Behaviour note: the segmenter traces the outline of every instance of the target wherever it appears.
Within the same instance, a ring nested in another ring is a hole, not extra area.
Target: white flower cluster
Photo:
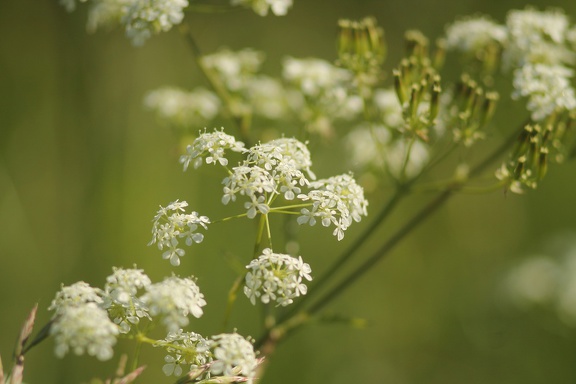
[[[332,121],[338,119],[351,120],[358,116],[363,108],[363,102],[361,97],[350,93],[350,88],[354,75],[346,69],[339,68],[324,60],[314,58],[304,59],[289,58],[284,59],[283,66],[283,77],[287,83],[299,90],[304,98],[303,105],[296,110],[300,116],[301,120],[309,124],[308,130],[329,136],[332,129]]]
[[[104,289],[104,297],[103,308],[107,309],[114,322],[120,326],[120,333],[128,333],[133,325],[138,324],[142,318],[151,319],[146,306],[138,296],[139,290],[146,289],[150,286],[151,282],[150,278],[140,269],[125,269],[113,267],[113,274],[107,277]]]
[[[107,311],[102,308],[102,291],[92,287],[84,282],[79,282],[69,286],[63,286],[54,299],[48,309],[56,311],[50,329],[50,334],[55,338],[55,353],[58,357],[62,357],[71,349],[75,354],[80,355],[87,353],[101,360],[109,360],[113,354],[113,350],[119,330],[118,326],[109,319]]]
[[[260,69],[265,57],[264,53],[248,48],[243,49],[239,51],[232,51],[226,48],[223,48],[213,54],[204,55],[201,59],[202,63],[209,69],[215,72],[226,87],[232,91],[237,91],[245,88]]]
[[[170,332],[166,338],[157,342],[154,346],[163,347],[169,353],[165,358],[166,363],[163,367],[163,372],[168,376],[172,375],[179,376],[184,372],[182,368],[183,364],[189,366],[189,370],[185,371],[188,382],[211,383],[221,383],[244,382],[253,383],[256,372],[256,368],[259,363],[251,341],[235,333],[215,335],[207,339],[196,333],[179,330],[175,332]]]
[[[186,201],[179,202],[178,200],[171,203],[166,207],[161,206],[153,220],[152,235],[152,239],[148,245],[156,244],[160,250],[166,249],[161,257],[170,260],[171,265],[178,266],[180,263],[180,257],[184,256],[185,252],[182,248],[179,248],[179,239],[184,238],[187,246],[191,246],[194,243],[199,243],[203,241],[204,235],[196,231],[201,227],[205,229],[210,222],[209,217],[203,216],[199,216],[197,212],[192,212],[189,214],[183,213],[188,205]]]
[[[227,333],[212,336],[208,343],[213,359],[209,369],[211,374],[217,376],[236,377],[235,382],[242,381],[251,384],[254,382],[257,367],[259,363],[251,341],[236,333]]]
[[[224,166],[228,164],[224,151],[231,148],[246,153],[246,160],[229,170],[229,175],[223,181],[223,192],[222,203],[227,204],[236,201],[238,196],[245,196],[250,200],[244,203],[248,218],[254,218],[259,213],[265,215],[271,211],[271,205],[279,195],[288,201],[296,198],[306,202],[310,201],[311,210],[304,208],[302,212],[305,217],[300,217],[297,223],[314,225],[317,220],[313,217],[321,216],[322,224],[328,227],[331,223],[338,226],[334,233],[341,241],[345,231],[353,221],[360,221],[362,215],[366,215],[367,202],[364,198],[362,189],[350,175],[343,175],[313,183],[309,179],[314,180],[315,176],[311,169],[312,163],[310,153],[305,144],[293,138],[281,138],[265,143],[258,144],[246,150],[231,136],[227,135],[222,131],[217,131],[213,134],[203,133],[188,149],[188,153],[180,159],[186,168],[193,160],[195,167],[202,163],[202,158],[207,152],[211,155],[205,159],[207,163],[218,163]],[[175,235],[170,235],[171,228],[162,228],[155,225],[153,242],[160,238],[164,239],[163,246],[172,246],[165,257],[177,260],[182,251],[173,244]],[[167,217],[166,209],[162,208],[155,219],[155,224],[160,217]],[[308,193],[302,193],[304,188],[308,189]]]
[[[504,54],[505,65],[514,67],[532,63],[539,63],[551,65],[568,64],[574,63],[576,54],[567,47],[566,42],[569,25],[568,17],[559,10],[539,11],[529,7],[523,10],[514,10],[509,12],[506,21],[509,37],[509,41]]]
[[[344,174],[325,179],[320,180],[310,183],[311,191],[306,194],[299,195],[298,198],[304,201],[311,201],[312,205],[311,209],[303,208],[297,220],[299,224],[304,224],[315,225],[317,217],[321,221],[322,225],[326,227],[334,225],[333,235],[337,237],[339,241],[343,239],[345,230],[355,221],[360,222],[362,216],[367,216],[367,209],[368,201],[365,199],[362,187],[358,185],[352,176],[348,174]]]
[[[279,16],[283,16],[287,14],[288,10],[293,4],[293,0],[231,0],[231,5],[241,5],[246,7],[250,7],[256,13],[261,16],[266,16],[270,9],[274,15]]]
[[[449,49],[456,49],[468,53],[473,53],[483,49],[493,43],[504,44],[507,40],[507,31],[505,27],[496,23],[487,17],[483,16],[477,17],[469,17],[458,20],[451,24],[446,29],[446,47]]]
[[[267,248],[262,251],[262,255],[255,259],[246,267],[249,271],[246,275],[245,280],[244,292],[254,306],[258,297],[265,304],[275,301],[278,306],[286,306],[292,303],[294,298],[307,294],[307,287],[304,282],[304,280],[312,281],[312,277],[310,276],[311,270],[309,264],[304,263],[301,256],[297,258],[284,254],[274,253],[271,249]]]
[[[48,309],[56,311],[50,329],[50,335],[54,336],[56,342],[55,351],[57,356],[62,357],[70,350],[79,355],[85,352],[102,360],[112,358],[114,345],[119,334],[134,332],[141,319],[156,320],[152,317],[158,317],[171,333],[189,324],[188,316],[200,317],[203,313],[202,307],[207,304],[193,278],[170,277],[159,283],[152,284],[148,276],[140,269],[130,269],[114,268],[113,274],[107,277],[104,290],[94,288],[83,282],[79,282],[69,286],[63,286]]]
[[[125,27],[127,37],[130,38],[134,45],[141,45],[154,34],[169,31],[173,26],[181,23],[184,17],[184,9],[189,5],[188,0],[91,0],[92,5],[89,16],[88,26],[89,30],[93,30],[100,26],[105,25],[121,24]],[[60,0],[61,4],[65,6],[68,11],[74,10],[77,3],[73,0]],[[82,2],[89,2],[86,0],[79,0]]]
[[[514,87],[513,98],[526,97],[528,101],[527,106],[534,121],[542,121],[556,111],[571,111],[576,109],[576,100],[571,80],[573,73],[569,67],[576,63],[576,55],[574,43],[576,36],[576,27],[571,28],[568,17],[560,10],[539,11],[530,7],[520,10],[513,10],[508,13],[505,25],[500,26],[483,16],[461,20],[447,27],[447,48],[464,51],[479,56],[478,52],[492,42],[502,50],[502,68],[514,71]]]
[[[203,313],[202,307],[206,305],[203,294],[200,291],[194,280],[190,278],[181,278],[174,276],[163,279],[164,281],[149,286],[146,293],[140,299],[147,305],[149,312],[152,316],[162,316],[162,320],[168,331],[175,332],[181,327],[188,325],[189,321],[188,316],[192,315],[197,318],[201,317]]]
[[[76,355],[81,355],[85,352],[92,356],[96,357],[100,360],[109,360],[113,355],[113,350],[119,330],[117,325],[111,322],[106,311],[93,302],[89,302],[79,306],[72,306],[62,307],[58,316],[50,328],[50,333],[54,336],[56,345],[55,350],[55,354],[61,358],[71,349]]]
[[[156,343],[156,346],[164,347],[169,354],[164,359],[166,363],[162,369],[166,376],[181,376],[183,372],[182,365],[189,365],[189,371],[194,370],[212,361],[208,346],[208,340],[196,333],[192,332],[185,332],[181,329],[175,332],[169,332],[166,338]]]
[[[572,70],[560,65],[532,64],[527,64],[514,71],[514,86],[515,90],[512,95],[515,98],[524,97],[528,97],[527,107],[532,113],[532,119],[536,121],[543,120],[557,110],[572,110],[576,109],[576,99],[574,89],[571,84],[571,79],[574,74]]]
[[[308,186],[309,181],[303,171],[306,171],[309,177],[314,178],[314,174],[310,170],[311,163],[310,154],[306,146],[294,138],[281,138],[262,144],[258,144],[247,151],[247,159],[238,166],[233,168],[230,175],[223,180],[224,185],[222,202],[226,204],[236,200],[237,195],[247,196],[251,201],[244,203],[249,218],[254,218],[258,212],[266,215],[270,209],[269,204],[276,195],[283,195],[285,199],[292,200],[301,191],[301,187]]]
[[[204,132],[199,134],[192,144],[187,146],[186,153],[180,157],[179,161],[183,166],[185,172],[189,166],[190,162],[193,162],[193,167],[197,168],[202,165],[202,159],[205,158],[206,164],[219,164],[223,166],[228,166],[228,161],[225,151],[230,150],[236,152],[245,152],[244,143],[236,140],[233,136],[225,134],[223,129],[219,131],[215,129],[213,133]]]
[[[504,288],[507,295],[517,306],[524,308],[538,307],[551,309],[557,313],[560,319],[570,326],[576,326],[576,248],[573,236],[558,238],[551,242],[553,246],[550,253],[546,253],[529,257],[510,271],[504,281]]]
[[[264,53],[248,48],[237,51],[233,51],[223,48],[214,53],[202,57],[202,63],[207,69],[215,74],[229,93],[229,100],[227,100],[227,106],[233,114],[238,116],[247,115],[258,116],[268,119],[280,119],[285,117],[294,104],[300,101],[294,94],[287,91],[279,80],[259,73],[261,67],[265,57]]]
[[[200,87],[188,92],[175,87],[165,87],[149,92],[145,97],[144,103],[146,107],[156,112],[159,118],[172,124],[177,126],[190,127],[205,126],[215,118],[220,111],[221,103],[219,98],[212,92]]]

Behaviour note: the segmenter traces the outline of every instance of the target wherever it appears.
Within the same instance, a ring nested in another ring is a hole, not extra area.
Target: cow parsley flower
[[[173,26],[181,23],[184,17],[184,9],[189,5],[188,0],[133,0],[128,9],[122,21],[126,28],[126,34],[136,46],[141,45],[154,34],[169,31]]]
[[[304,282],[304,280],[312,281],[310,274],[311,270],[309,264],[303,262],[301,255],[297,258],[284,254],[274,253],[271,249],[267,248],[262,251],[262,255],[255,259],[246,267],[250,271],[246,274],[245,281],[244,292],[254,306],[258,297],[265,304],[275,301],[278,306],[286,306],[292,303],[294,298],[307,294],[307,287]]]
[[[98,304],[103,303],[102,292],[100,289],[92,287],[88,284],[82,281],[81,281],[68,286],[62,286],[60,291],[56,295],[55,299],[51,303],[48,310],[55,310],[56,316],[70,307],[78,307],[90,302]]]
[[[311,191],[306,194],[301,194],[297,197],[302,200],[311,202],[311,209],[303,208],[297,220],[298,224],[305,224],[314,225],[316,222],[315,218],[319,218],[323,226],[327,227],[331,225],[335,226],[333,233],[339,240],[343,239],[345,230],[355,221],[357,222],[361,221],[361,217],[367,215],[367,208],[368,202],[364,197],[363,188],[357,184],[353,177],[348,174],[344,174],[325,179],[320,180],[310,183]]]
[[[203,313],[202,307],[206,305],[203,295],[192,278],[180,278],[176,276],[172,276],[164,279],[162,282],[153,284],[146,287],[146,292],[141,298],[142,302],[149,308],[149,312],[151,316],[160,316],[164,324],[169,332],[175,332],[182,327],[188,325],[189,321],[188,316],[191,315],[197,318],[201,317]]]
[[[337,120],[351,120],[358,116],[363,109],[363,101],[360,96],[353,94],[350,90],[353,80],[352,72],[335,66],[324,60],[311,58],[307,59],[289,58],[284,59],[283,66],[283,77],[289,85],[296,88],[303,96],[304,102],[302,106],[298,105],[295,111],[303,122],[307,124],[308,130],[327,136],[331,135],[333,122]]]
[[[505,43],[507,39],[507,30],[505,26],[500,25],[484,16],[479,16],[475,17],[469,17],[458,20],[451,24],[446,29],[446,47],[449,49],[456,49],[466,53],[473,54],[485,48],[489,45],[495,43],[501,45]]]
[[[148,276],[140,269],[126,269],[114,267],[113,274],[107,277],[104,289],[104,299],[103,308],[107,309],[111,318],[120,326],[121,333],[125,333],[129,332],[133,324],[138,324],[141,318],[151,318],[148,314],[148,310],[142,301],[137,296],[139,291],[149,286],[151,282]]]
[[[261,16],[266,16],[270,9],[274,15],[279,16],[283,16],[287,14],[289,8],[292,6],[293,2],[292,0],[231,0],[231,5],[241,5],[247,7],[251,7],[255,13]]]
[[[205,216],[200,216],[196,211],[189,214],[182,213],[189,203],[176,201],[171,203],[166,207],[161,206],[153,220],[152,239],[148,245],[156,244],[161,251],[167,248],[162,257],[169,260],[172,265],[177,266],[180,264],[180,257],[184,256],[185,251],[179,247],[179,239],[185,239],[186,245],[190,246],[194,243],[199,243],[203,241],[204,235],[196,231],[201,227],[205,229],[210,222],[209,218]]]
[[[208,342],[208,346],[212,354],[213,359],[209,369],[212,376],[242,376],[244,381],[250,384],[254,382],[257,367],[259,363],[251,341],[235,333],[229,334],[220,334],[212,336]]]
[[[184,332],[180,329],[174,332],[169,332],[166,338],[157,342],[155,346],[160,347],[164,347],[169,354],[164,359],[166,363],[162,369],[166,376],[181,376],[183,372],[182,366],[185,365],[189,366],[189,371],[196,369],[207,364],[213,360],[209,351],[208,340],[196,333],[192,332]]]
[[[571,86],[570,79],[573,75],[573,71],[563,66],[554,66],[542,64],[527,64],[514,71],[514,86],[515,90],[512,96],[516,98],[523,97],[528,97],[528,102],[527,107],[532,113],[532,119],[536,121],[540,121],[547,117],[557,109],[561,109],[570,111],[576,108],[576,99],[573,86]]]
[[[221,103],[218,97],[212,92],[200,87],[188,92],[175,87],[165,87],[150,92],[145,96],[144,105],[157,113],[159,118],[172,124],[179,126],[191,127],[204,126],[217,116],[220,110]]]
[[[89,302],[76,306],[64,306],[50,327],[50,333],[55,339],[55,354],[61,358],[71,349],[77,355],[81,355],[85,353],[96,357],[100,360],[109,360],[113,355],[113,347],[116,342],[116,338],[119,332],[118,326],[109,319],[106,311],[93,302]]]
[[[225,86],[231,91],[239,91],[246,88],[259,70],[264,60],[264,53],[248,48],[237,51],[232,51],[226,48],[223,48],[213,54],[204,55],[201,59],[203,64],[210,70],[216,73]]]
[[[186,154],[181,156],[179,161],[183,166],[186,171],[191,161],[195,169],[202,165],[202,159],[205,159],[206,164],[219,164],[225,167],[228,163],[228,159],[225,157],[227,149],[236,152],[245,152],[244,143],[236,140],[233,136],[224,133],[222,128],[219,132],[216,128],[212,133],[205,132],[199,134],[192,144],[187,146]]]
[[[532,8],[527,8],[523,10],[513,10],[508,13],[506,24],[509,32],[509,40],[504,55],[505,66],[510,67],[521,66],[527,63],[540,63],[550,65],[556,65],[569,64],[575,62],[576,56],[566,45],[566,35],[568,31],[569,23],[568,17],[559,10],[539,11]]]

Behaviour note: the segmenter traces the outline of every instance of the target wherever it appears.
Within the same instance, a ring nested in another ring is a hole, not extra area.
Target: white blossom
[[[478,51],[485,48],[489,45],[495,43],[502,45],[507,41],[507,28],[491,20],[485,16],[477,16],[475,17],[469,17],[458,20],[446,27],[446,45],[448,49],[456,49],[466,53],[473,54]]]
[[[364,193],[362,187],[358,185],[352,176],[348,174],[344,174],[325,179],[320,180],[310,183],[310,188],[313,189],[306,194],[297,195],[299,199],[311,202],[311,209],[303,208],[297,220],[298,224],[305,224],[314,225],[316,220],[311,220],[312,216],[320,219],[323,226],[327,227],[332,225],[336,226],[332,234],[340,240],[344,238],[344,233],[352,223],[361,221],[361,217],[367,215],[367,208],[368,202],[364,197]]]
[[[48,309],[51,310],[55,310],[56,314],[57,315],[68,308],[73,307],[81,306],[87,303],[92,302],[98,304],[103,303],[102,292],[100,289],[91,287],[90,285],[82,281],[81,281],[68,286],[62,286],[60,291],[56,295]]]
[[[150,316],[160,316],[164,324],[169,332],[175,332],[182,327],[188,325],[189,321],[188,316],[192,315],[197,318],[201,317],[203,313],[202,307],[206,305],[203,294],[200,291],[198,286],[192,278],[180,278],[176,276],[172,276],[164,279],[162,282],[153,284],[146,287],[146,293],[140,298],[149,309]]]
[[[109,360],[113,355],[113,347],[116,342],[116,338],[119,332],[118,326],[109,319],[106,311],[93,302],[89,302],[76,306],[65,306],[55,319],[50,328],[50,334],[55,338],[55,352],[58,357],[62,357],[70,350],[79,355],[86,353],[96,357],[100,360]]]
[[[180,257],[184,256],[185,252],[182,248],[179,248],[179,240],[184,239],[187,246],[191,246],[194,243],[199,243],[203,241],[204,237],[202,233],[196,231],[201,227],[207,230],[207,226],[210,222],[209,218],[205,216],[200,216],[196,211],[189,214],[181,213],[188,204],[184,201],[174,201],[166,207],[161,206],[153,220],[152,235],[152,239],[148,245],[156,244],[160,250],[165,250],[162,257],[169,260],[172,265],[177,266],[180,264]]]
[[[293,4],[293,0],[231,0],[231,5],[241,5],[247,7],[251,7],[254,12],[261,16],[266,16],[270,9],[274,15],[279,16],[283,16],[287,14],[288,10]]]
[[[528,63],[537,64],[558,65],[574,63],[576,56],[566,45],[566,35],[568,31],[569,22],[567,16],[558,10],[539,11],[533,8],[528,7],[523,10],[513,10],[508,13],[506,24],[508,29],[508,43],[504,55],[505,67],[521,66]]]
[[[292,303],[294,298],[301,296],[306,294],[307,290],[304,280],[312,281],[311,275],[310,277],[311,269],[308,263],[304,263],[301,256],[297,258],[284,254],[274,253],[271,249],[267,248],[262,251],[262,255],[255,259],[246,267],[249,271],[246,275],[245,280],[244,293],[250,299],[251,303],[255,305],[258,297],[265,304],[275,301],[280,306],[286,306]]]
[[[126,28],[126,34],[132,41],[133,45],[141,45],[154,34],[169,31],[173,26],[181,23],[184,17],[184,10],[188,5],[188,0],[132,0],[132,1],[122,21]]]
[[[573,75],[573,71],[563,66],[555,65],[554,66],[542,64],[527,64],[514,71],[514,80],[513,84],[515,89],[512,95],[515,98],[524,97],[528,97],[527,107],[532,113],[532,119],[536,121],[541,121],[558,109],[571,111],[576,108],[576,99],[574,91],[570,81]]]
[[[147,308],[142,301],[138,297],[139,291],[148,287],[151,283],[150,278],[140,269],[126,269],[113,267],[113,274],[107,277],[104,289],[104,299],[103,308],[107,309],[114,322],[120,326],[120,330],[123,334],[129,332],[133,324],[138,324],[141,318],[146,318],[150,319]]]
[[[208,340],[196,333],[192,332],[185,332],[181,329],[174,332],[169,332],[166,338],[157,342],[154,346],[165,348],[168,353],[164,359],[166,364],[161,368],[166,376],[181,376],[183,372],[182,367],[184,365],[188,366],[187,372],[205,365],[212,361],[208,345]]]
[[[238,141],[232,136],[224,133],[222,128],[219,132],[215,128],[214,132],[208,133],[209,132],[200,133],[191,145],[187,145],[186,154],[181,156],[179,161],[183,166],[186,171],[192,161],[195,169],[202,165],[202,159],[205,159],[206,164],[220,164],[222,167],[228,165],[228,160],[226,156],[226,150],[230,150],[234,152],[245,152],[244,143]]]
[[[208,343],[213,359],[209,369],[212,376],[242,376],[247,383],[251,384],[255,381],[256,369],[259,363],[251,341],[235,333],[229,334],[220,334],[212,336]]]
[[[249,84],[259,70],[264,60],[264,53],[248,48],[237,51],[233,51],[226,48],[223,48],[214,53],[205,55],[201,59],[204,66],[213,71],[227,88],[232,91],[238,91],[247,88]]]
[[[175,87],[165,87],[149,92],[145,97],[144,102],[145,106],[155,111],[161,119],[173,124],[181,126],[203,126],[215,118],[219,114],[221,103],[217,96],[212,92],[200,87],[188,92]]]

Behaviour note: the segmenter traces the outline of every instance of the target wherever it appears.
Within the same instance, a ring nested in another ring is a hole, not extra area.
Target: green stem
[[[202,60],[202,54],[192,34],[188,25],[182,24],[180,28],[181,33],[184,35],[192,52],[195,62],[213,89],[224,103],[225,107],[225,113],[227,117],[234,121],[234,122],[238,128],[241,139],[246,145],[248,147],[252,146],[249,134],[250,119],[249,116],[240,116],[234,113],[231,107],[232,103],[232,97],[220,79],[206,66]]]

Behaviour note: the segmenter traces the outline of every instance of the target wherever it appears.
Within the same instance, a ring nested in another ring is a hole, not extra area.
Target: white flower
[[[523,10],[513,10],[508,13],[506,24],[509,32],[509,41],[504,54],[505,67],[521,66],[527,63],[539,63],[551,65],[558,65],[574,63],[576,55],[565,46],[569,22],[567,16],[558,10],[552,10],[541,12],[532,8],[527,8]]]
[[[239,91],[246,88],[259,70],[264,60],[264,53],[248,48],[237,51],[234,51],[224,48],[212,54],[204,55],[201,59],[203,64],[209,69],[215,72],[226,87],[232,91]]]
[[[212,353],[214,361],[210,365],[209,369],[212,376],[241,376],[245,378],[247,383],[252,383],[255,377],[258,361],[252,343],[243,337],[235,333],[230,334],[221,334],[213,336],[207,343]]]
[[[231,5],[242,5],[246,7],[251,7],[255,13],[261,16],[266,16],[271,8],[273,14],[277,16],[283,16],[287,14],[289,8],[292,6],[293,0],[231,0]]]
[[[469,17],[458,20],[451,24],[446,29],[446,45],[448,49],[456,49],[468,53],[473,54],[493,43],[497,43],[501,45],[505,43],[507,39],[507,28],[498,24],[484,16],[478,16],[476,17]]]
[[[411,178],[417,175],[429,161],[429,154],[427,146],[420,141],[416,140],[410,144],[404,139],[399,139],[390,143],[386,149],[385,155],[386,165],[391,175],[398,179],[405,177]]]
[[[570,111],[576,108],[576,100],[574,89],[570,83],[570,79],[573,75],[573,71],[563,66],[555,65],[555,66],[540,64],[527,64],[514,71],[514,86],[515,90],[512,95],[514,98],[523,97],[528,97],[528,102],[527,107],[532,113],[532,119],[536,121],[541,121],[558,109],[562,109]]]
[[[394,89],[376,89],[374,92],[373,101],[378,110],[381,114],[385,125],[391,128],[399,128],[403,125],[404,120],[402,115],[403,111],[395,91]]]
[[[166,363],[162,369],[166,376],[174,375],[179,377],[182,373],[182,365],[189,365],[189,371],[209,363],[212,359],[209,349],[207,340],[199,334],[192,332],[185,332],[181,329],[174,332],[169,332],[166,338],[157,342],[154,346],[159,347],[164,347],[169,354],[165,358]]]
[[[348,133],[344,138],[344,142],[347,149],[348,159],[349,163],[354,167],[360,169],[368,167],[378,168],[384,166],[387,149],[388,144],[391,138],[391,134],[389,129],[381,125],[375,126],[365,125],[361,125]]]
[[[366,216],[368,202],[364,197],[364,193],[362,187],[358,185],[352,176],[348,174],[344,174],[325,179],[320,180],[310,183],[311,191],[306,194],[297,195],[300,200],[312,202],[312,210],[305,208],[300,211],[302,215],[296,220],[300,224],[308,223],[313,226],[315,222],[311,220],[311,216],[320,218],[322,225],[326,227],[333,225],[336,227],[333,233],[341,241],[344,236],[344,232],[354,221],[359,222],[362,216]]]
[[[188,6],[188,0],[133,0],[122,20],[126,27],[126,33],[134,45],[142,45],[148,38],[157,33],[169,31],[173,26],[181,23],[184,17],[183,9]]]
[[[185,251],[179,247],[179,239],[184,238],[186,245],[190,246],[194,243],[199,243],[203,241],[204,235],[196,231],[201,227],[205,229],[210,222],[209,218],[205,216],[200,216],[196,211],[189,214],[181,213],[188,204],[184,202],[174,201],[165,208],[161,206],[153,220],[152,239],[148,245],[156,244],[161,251],[167,248],[162,257],[169,260],[172,265],[177,266],[180,264],[180,257],[184,256]]]
[[[90,32],[94,32],[101,27],[111,27],[120,25],[122,22],[134,0],[93,0],[88,15],[87,30]]]
[[[227,149],[236,152],[245,152],[244,143],[238,141],[232,136],[224,133],[222,128],[219,132],[216,128],[213,133],[200,133],[198,138],[194,140],[193,144],[187,146],[186,154],[181,156],[179,161],[183,166],[185,171],[193,160],[194,169],[202,165],[202,159],[205,158],[206,164],[219,164],[225,167],[228,163],[228,159],[225,157]]]
[[[146,288],[146,292],[140,299],[148,306],[150,315],[155,316],[161,316],[162,320],[168,331],[175,332],[182,327],[188,325],[189,321],[188,316],[191,315],[197,318],[201,317],[203,313],[202,307],[207,304],[203,296],[195,282],[192,278],[181,278],[174,276],[163,279],[162,282],[150,285]]]
[[[68,286],[62,286],[61,290],[57,293],[55,298],[47,310],[55,310],[56,314],[57,315],[68,308],[74,306],[80,306],[90,302],[101,304],[103,301],[102,297],[102,292],[100,289],[91,287],[90,285],[82,281],[81,281]]]
[[[271,249],[267,248],[262,251],[262,255],[255,259],[246,267],[249,271],[246,275],[245,280],[244,293],[250,300],[252,304],[256,305],[256,299],[259,297],[262,302],[266,304],[272,301],[276,301],[277,305],[286,306],[292,303],[294,298],[305,295],[308,287],[304,284],[304,280],[312,281],[312,277],[310,276],[311,270],[309,264],[303,262],[301,256],[297,258],[284,254],[273,253]]]
[[[96,357],[100,360],[109,360],[113,355],[113,347],[116,342],[116,337],[119,333],[118,326],[109,319],[106,311],[93,302],[89,302],[78,306],[66,306],[58,315],[50,328],[50,333],[55,339],[55,352],[58,357],[62,357],[71,349],[75,354],[80,355],[87,353],[92,356]]]
[[[151,284],[149,277],[140,269],[125,269],[113,267],[114,271],[112,275],[108,276],[106,280],[103,308],[107,309],[111,318],[119,325],[122,333],[126,333],[130,331],[132,324],[138,324],[141,318],[151,318],[148,314],[148,310],[144,304],[137,296],[139,290],[146,288]]]
[[[196,88],[189,92],[183,90],[175,87],[165,87],[150,92],[145,96],[144,104],[149,108],[155,111],[160,118],[175,125],[191,127],[196,126],[204,126],[218,115],[221,103],[217,96],[213,93],[201,87]]]

